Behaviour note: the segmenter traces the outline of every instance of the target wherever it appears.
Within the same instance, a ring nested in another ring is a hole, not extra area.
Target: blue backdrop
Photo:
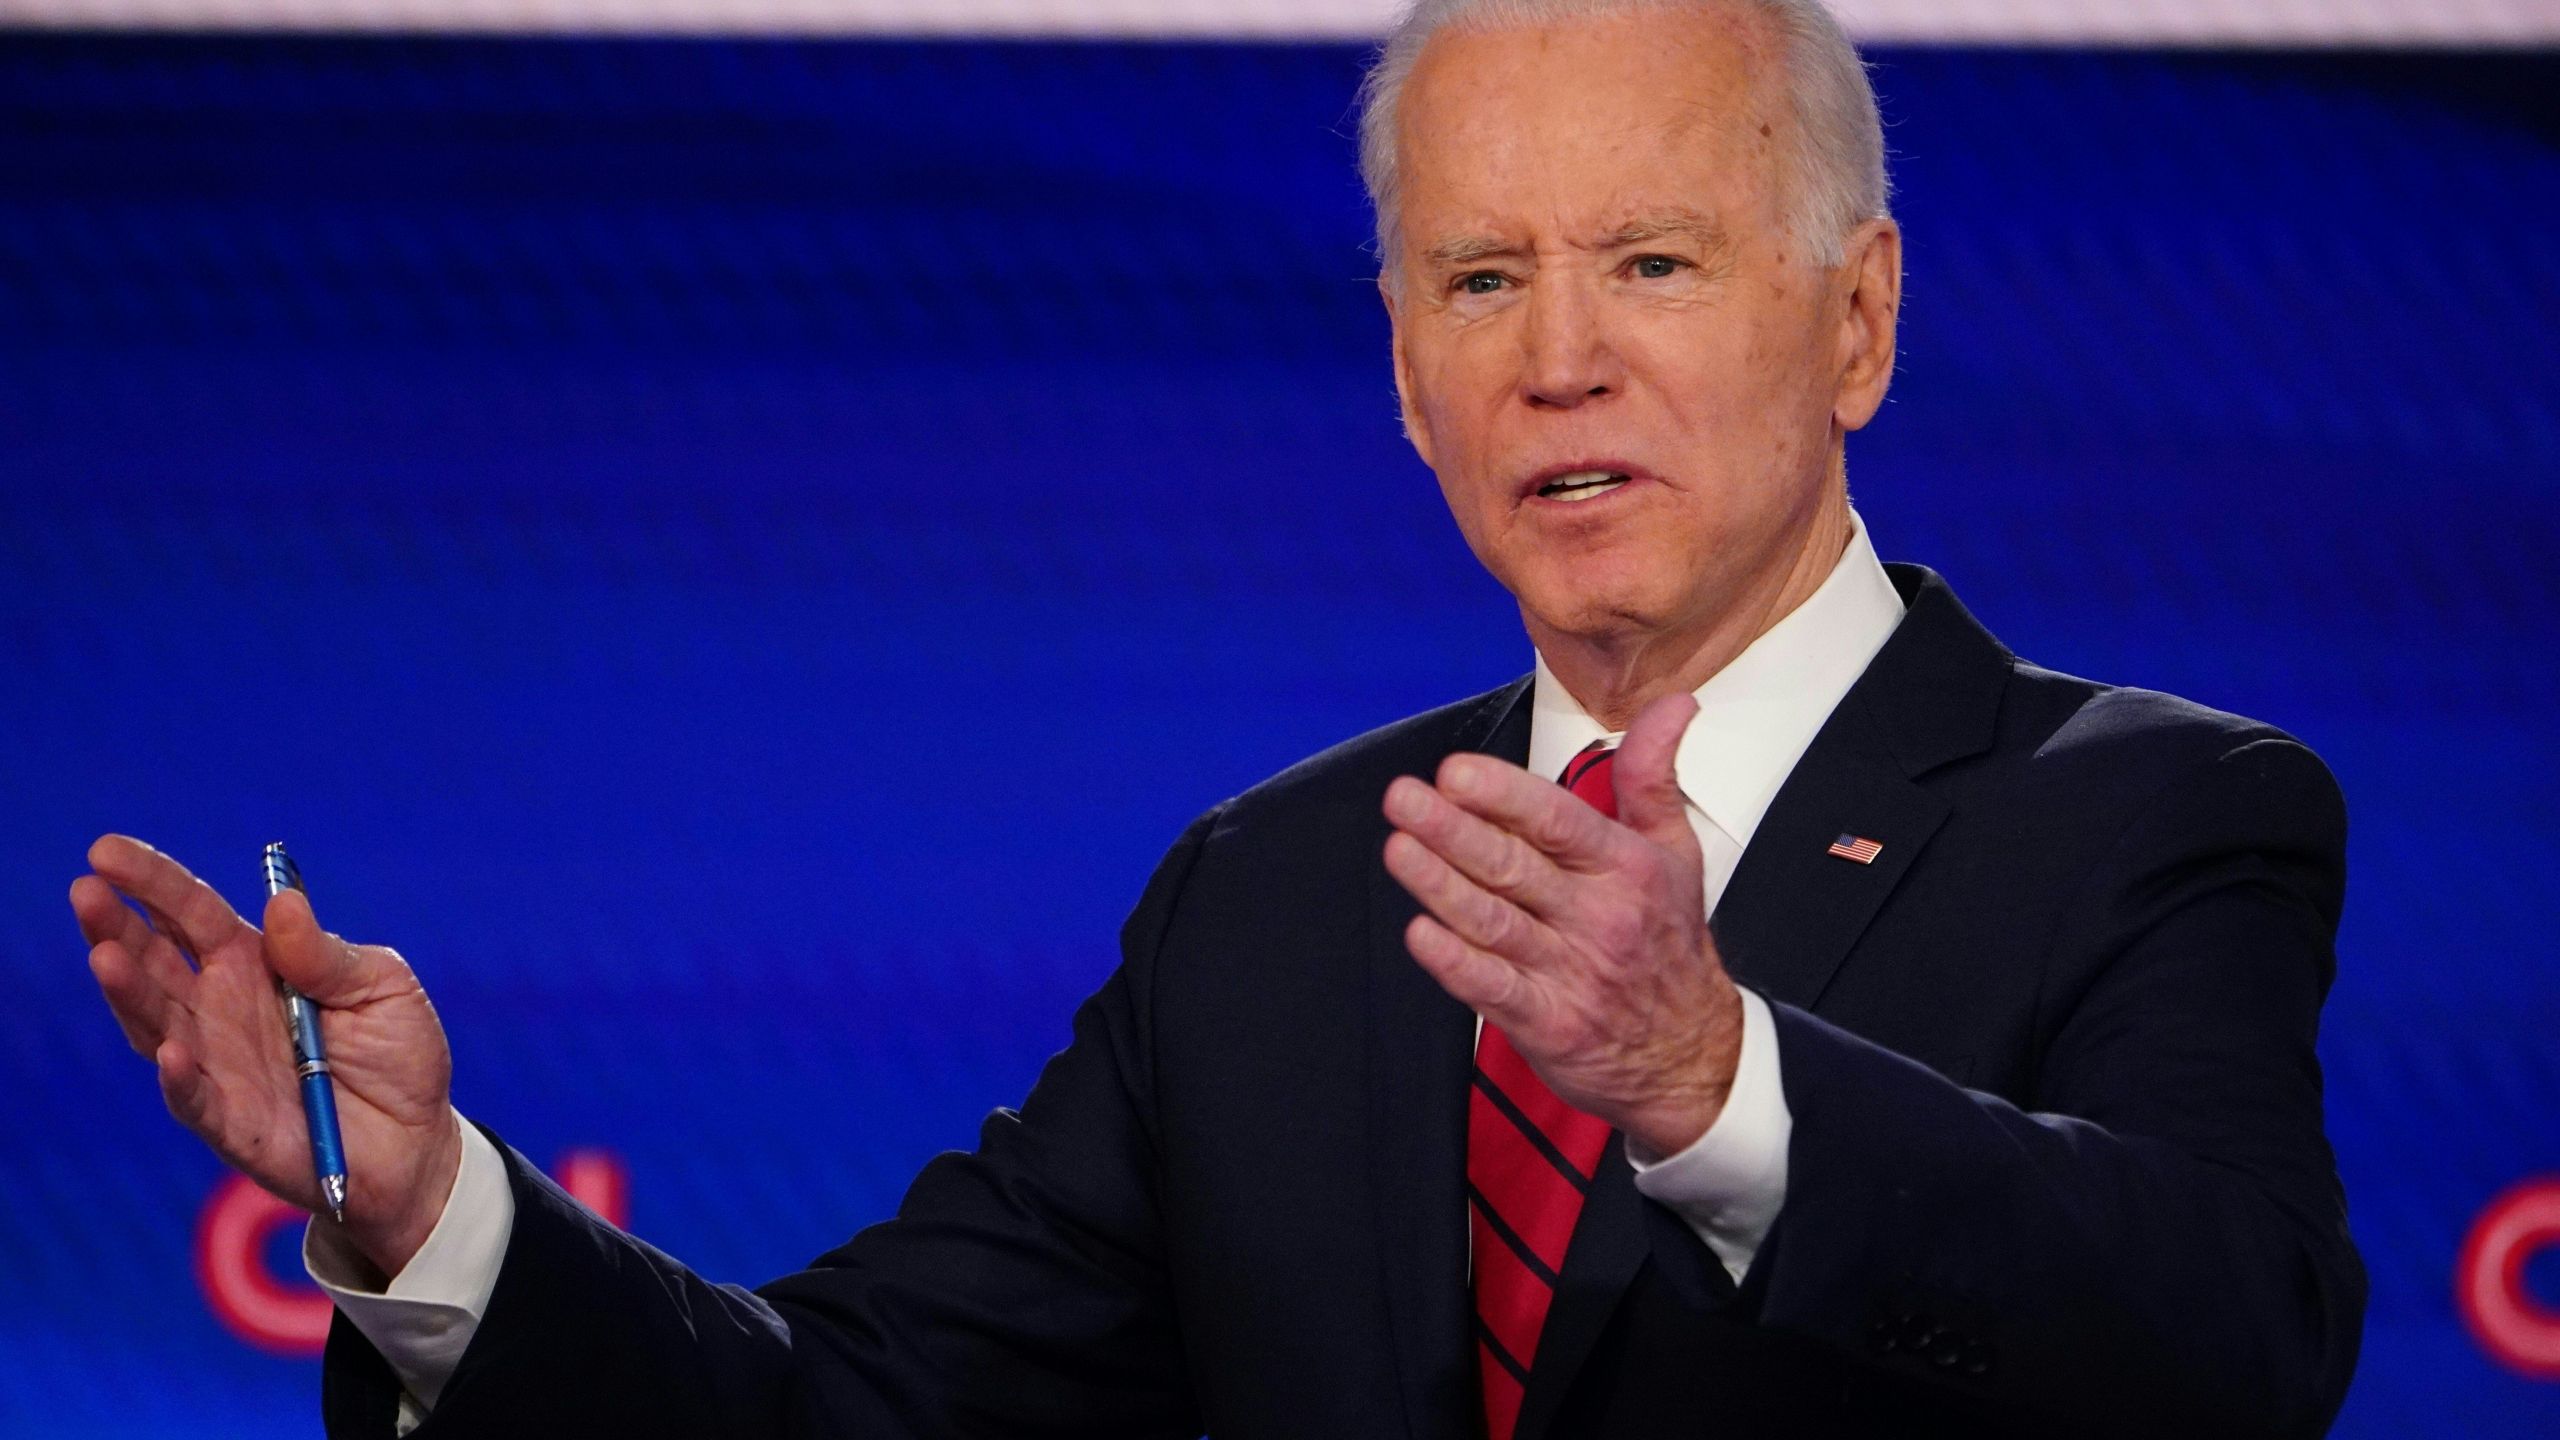
[[[919,1161],[1019,1094],[1114,956],[1114,929],[1164,843],[1198,810],[1336,738],[1519,674],[1529,658],[1506,598],[1473,566],[1396,426],[1349,139],[1352,47],[15,37],[0,40],[0,1432],[54,1437],[315,1432],[315,1363],[241,1338],[198,1230],[220,1171],[171,1121],[95,995],[62,894],[96,832],[143,834],[249,903],[261,843],[289,839],[333,928],[401,946],[447,1017],[461,1105],[540,1159],[597,1146],[626,1180],[634,1227],[719,1279],[763,1279],[887,1212]],[[1930,562],[2021,653],[2061,668],[2174,690],[2292,728],[2332,761],[2351,801],[2355,871],[2325,1044],[2334,1135],[2374,1285],[2365,1361],[2340,1434],[2560,1434],[2560,1385],[2502,1368],[2458,1319],[2453,1274],[2463,1233],[2502,1188],[2560,1171],[2560,987],[2547,952],[2560,531],[2560,63],[2555,58],[1934,52],[1878,55],[1909,243],[1905,350],[1891,405],[1852,446],[1853,489],[1885,556]],[[2560,1309],[2560,1251],[2527,1265],[2529,1297]],[[292,1235],[268,1233],[247,1258],[289,1281]]]

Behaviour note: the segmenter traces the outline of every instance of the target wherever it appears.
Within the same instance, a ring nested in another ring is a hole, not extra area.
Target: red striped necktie
[[[1607,1122],[1572,1108],[1542,1082],[1500,1029],[1487,1023],[1478,1044],[1469,1114],[1467,1173],[1480,1377],[1488,1440],[1511,1440],[1573,1231],[1612,1129]],[[1613,750],[1595,744],[1568,764],[1560,782],[1603,814],[1614,818]]]

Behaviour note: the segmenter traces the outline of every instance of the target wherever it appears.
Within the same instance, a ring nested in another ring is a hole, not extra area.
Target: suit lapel
[[[1477,1405],[1464,1190],[1466,1119],[1474,1030],[1473,1014],[1441,988],[1407,953],[1402,936],[1419,906],[1375,861],[1371,863],[1368,985],[1369,1165],[1378,1218],[1377,1239],[1410,1436],[1415,1440],[1461,1440],[1473,1434]],[[1525,680],[1494,694],[1462,727],[1449,750],[1476,750],[1522,764],[1528,755],[1529,683]]]
[[[1735,976],[1775,1000],[1810,1009],[1892,891],[1949,815],[1947,804],[1914,780],[1929,770],[1988,748],[2011,659],[1934,574],[1916,566],[1887,566],[1908,607],[1904,621],[1823,726],[1765,814],[1717,910],[1713,929]],[[1650,1225],[1620,1140],[1613,1139],[1584,1205],[1538,1349],[1518,1431],[1521,1440],[1542,1440],[1555,1429],[1564,1398],[1650,1253]],[[1870,864],[1833,856],[1827,849],[1842,833],[1882,843]]]
[[[1776,1001],[1811,1010],[1861,934],[1948,815],[1946,804],[1873,755],[1842,752],[1813,770],[1801,764],[1768,811],[1737,868],[1712,923],[1719,950],[1733,978]],[[1829,853],[1829,846],[1843,834],[1880,843],[1872,861],[1864,864]],[[1845,741],[1834,750],[1853,751]]]
[[[1860,936],[1949,815],[1948,806],[1916,777],[1989,748],[2011,657],[1964,609],[1938,576],[1918,566],[1887,566],[1909,609],[1901,625],[1833,712],[1778,792],[1735,871],[1713,920],[1719,948],[1733,976],[1778,1002],[1813,1009]],[[1843,835],[1879,845],[1867,863],[1829,853]]]

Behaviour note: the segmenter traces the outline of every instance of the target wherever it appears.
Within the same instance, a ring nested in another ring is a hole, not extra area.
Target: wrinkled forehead
[[[1528,226],[1609,233],[1642,216],[1675,210],[1708,213],[1729,225],[1746,226],[1773,212],[1780,147],[1789,141],[1789,119],[1772,63],[1777,50],[1751,18],[1723,9],[1664,8],[1590,17],[1546,25],[1446,31],[1432,38],[1415,64],[1397,108],[1400,231],[1426,248],[1444,237],[1421,232]]]

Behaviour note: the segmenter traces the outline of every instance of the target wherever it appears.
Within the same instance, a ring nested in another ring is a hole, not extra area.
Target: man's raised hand
[[[1639,1155],[1667,1156],[1692,1144],[1716,1118],[1731,1087],[1742,1029],[1741,997],[1722,967],[1704,918],[1702,859],[1673,770],[1674,755],[1697,704],[1686,694],[1655,699],[1632,722],[1612,768],[1620,817],[1613,822],[1557,785],[1493,757],[1463,753],[1444,760],[1433,784],[1402,776],[1388,787],[1383,808],[1394,829],[1384,849],[1388,870],[1425,907],[1407,929],[1407,948],[1444,989],[1502,1030],[1560,1098],[1622,1129]]]
[[[318,1006],[336,1086],[350,1177],[346,1222],[349,1239],[388,1276],[403,1268],[439,1218],[459,1164],[460,1139],[450,1101],[450,1053],[434,1010],[407,964],[387,947],[352,945],[320,929],[304,896],[289,892],[268,901],[263,934],[175,861],[137,840],[108,835],[89,850],[91,869],[71,886],[70,902],[90,948],[90,967],[132,1048],[155,1063],[169,1110],[230,1165],[273,1193],[307,1210],[322,1209],[275,981],[280,974]]]

